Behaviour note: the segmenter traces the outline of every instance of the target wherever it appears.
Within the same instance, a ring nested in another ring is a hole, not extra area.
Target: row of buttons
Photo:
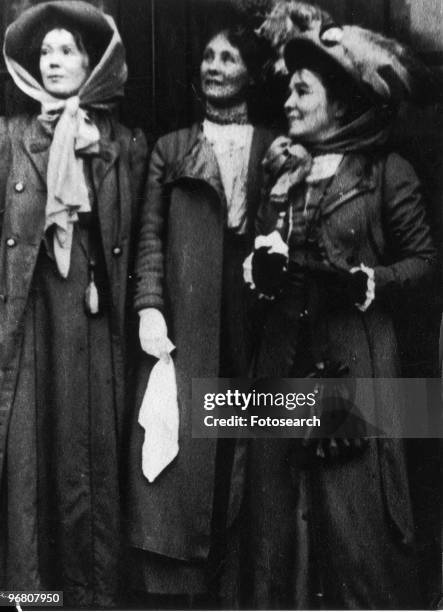
[[[112,250],[112,254],[116,257],[117,257],[121,256],[122,252],[122,248],[118,246],[114,246]],[[6,243],[7,247],[12,248],[16,246],[17,242],[14,238],[11,237],[6,240]]]

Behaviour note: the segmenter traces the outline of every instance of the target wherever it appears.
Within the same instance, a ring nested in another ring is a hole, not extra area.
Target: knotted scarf
[[[271,145],[263,161],[263,166],[265,174],[265,196],[272,204],[277,205],[282,214],[287,205],[289,192],[292,187],[304,183],[313,183],[334,175],[344,153],[366,151],[377,148],[385,144],[388,137],[394,111],[388,107],[377,108],[373,107],[347,124],[338,128],[325,139],[302,144],[294,143],[287,137],[279,137]]]
[[[102,15],[112,29],[112,37],[102,57],[76,95],[66,99],[60,99],[49,94],[37,80],[21,65],[8,54],[8,28],[6,32],[3,52],[7,68],[15,83],[25,94],[41,103],[42,112],[38,119],[53,136],[49,151],[47,175],[47,194],[45,230],[54,224],[54,255],[58,269],[62,277],[67,278],[69,272],[74,223],[78,220],[77,211],[90,209],[89,197],[84,172],[82,155],[98,153],[100,137],[99,128],[92,122],[88,110],[110,109],[116,98],[123,95],[123,86],[127,77],[127,70],[123,45],[113,19],[107,15]]]

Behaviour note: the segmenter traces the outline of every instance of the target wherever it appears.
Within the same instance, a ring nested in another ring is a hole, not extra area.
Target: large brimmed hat
[[[359,88],[371,98],[387,104],[397,105],[406,98],[423,100],[423,83],[432,81],[431,74],[428,68],[405,47],[396,41],[374,32],[357,26],[347,25],[341,27],[334,24],[321,28],[317,21],[313,26],[298,32],[286,45],[284,53],[285,62],[290,73],[300,68],[305,63],[311,66],[318,62],[323,64],[326,62],[347,74]]]
[[[25,11],[9,26],[5,40],[5,53],[23,66],[29,64],[32,45],[36,38],[41,37],[52,28],[64,26],[80,32],[86,41],[96,49],[104,52],[112,38],[113,32],[112,28],[104,13],[87,2],[80,0],[54,0],[37,5]]]
[[[257,34],[267,40],[273,50],[275,55],[273,67],[275,73],[287,74],[287,70],[282,55],[282,51],[287,42],[300,33],[311,28],[322,28],[333,23],[333,19],[328,13],[317,6],[307,2],[296,0],[275,0],[271,8],[265,16],[257,30]]]

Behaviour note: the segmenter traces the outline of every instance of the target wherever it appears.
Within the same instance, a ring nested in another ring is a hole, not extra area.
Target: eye
[[[62,51],[64,55],[70,55],[74,53],[74,51],[72,47],[66,46],[62,48]]]
[[[235,63],[236,61],[235,57],[230,53],[230,52],[226,51],[221,54],[221,58],[224,63]]]
[[[212,49],[205,49],[204,53],[203,54],[203,61],[208,62],[212,60],[214,56],[214,51],[213,53]]]
[[[303,85],[300,85],[295,88],[297,93],[299,97],[302,97],[310,94],[310,92],[309,88]]]
[[[40,52],[40,56],[46,56],[49,52],[49,50],[48,49],[43,47],[44,48],[41,48]]]

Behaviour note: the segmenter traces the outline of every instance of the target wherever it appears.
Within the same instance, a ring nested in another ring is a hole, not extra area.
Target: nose
[[[46,56],[49,67],[56,67],[60,66],[60,54],[56,53],[57,52],[52,52]]]
[[[284,105],[284,108],[287,113],[296,108],[297,102],[295,92],[291,92]]]
[[[220,62],[219,58],[215,57],[213,58],[207,62],[207,71],[211,74],[215,74],[220,72]]]

